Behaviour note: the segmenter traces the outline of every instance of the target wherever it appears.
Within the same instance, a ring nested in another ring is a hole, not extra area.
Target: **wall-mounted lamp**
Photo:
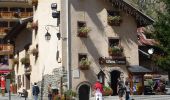
[[[58,39],[59,41],[61,37],[61,34],[59,33],[56,34]]]
[[[51,5],[51,9],[54,10],[58,9],[57,8],[57,3],[52,3]]]
[[[49,32],[48,33],[48,29],[49,28],[45,27],[47,31],[45,35],[45,38],[48,42],[51,38],[51,36]]]

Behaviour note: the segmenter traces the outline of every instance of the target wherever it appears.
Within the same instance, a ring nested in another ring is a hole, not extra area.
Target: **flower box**
[[[90,28],[86,27],[81,27],[78,31],[78,35],[79,37],[83,37],[87,38],[88,33],[91,31]]]
[[[108,24],[111,26],[120,26],[120,24],[122,21],[120,16],[111,16],[109,15],[107,19],[108,20]]]
[[[107,86],[103,86],[103,96],[109,96],[113,94],[113,90],[109,87]]]
[[[82,58],[80,62],[79,63],[79,69],[84,70],[88,70],[90,67],[91,62],[88,60],[86,59],[88,58]]]
[[[110,56],[122,56],[123,49],[119,47],[115,46],[113,47],[109,47],[109,48],[108,52]]]
[[[28,57],[25,57],[21,58],[20,62],[25,65],[28,64],[30,64],[30,59]]]

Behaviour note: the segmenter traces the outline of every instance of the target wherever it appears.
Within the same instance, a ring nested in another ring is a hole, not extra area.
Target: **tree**
[[[155,62],[157,66],[168,72],[169,80],[170,78],[170,0],[162,0],[165,4],[166,6],[163,12],[157,12],[158,14],[157,13],[158,20],[154,23],[153,28],[154,26],[154,36],[157,41],[159,41],[159,43],[158,47],[162,49],[164,53],[163,54],[159,54],[156,59]]]

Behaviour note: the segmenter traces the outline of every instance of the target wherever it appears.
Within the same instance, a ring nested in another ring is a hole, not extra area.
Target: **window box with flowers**
[[[109,47],[109,48],[108,52],[110,56],[122,56],[123,49],[120,47],[116,46],[113,46]]]
[[[87,27],[80,27],[78,30],[78,36],[81,37],[86,37],[86,39],[88,34],[91,30],[91,29]]]
[[[108,24],[111,26],[120,26],[120,24],[122,21],[120,16],[114,16],[108,15],[107,21],[108,19]]]
[[[20,62],[25,65],[30,64],[30,60],[28,56],[24,56],[26,57],[21,58]]]
[[[108,86],[103,86],[103,96],[109,96],[113,94],[113,90]]]
[[[80,62],[79,63],[79,69],[84,70],[88,70],[90,67],[91,62],[86,58],[82,58]]]

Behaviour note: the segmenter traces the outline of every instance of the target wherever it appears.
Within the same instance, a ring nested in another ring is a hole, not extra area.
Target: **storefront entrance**
[[[78,90],[79,96],[79,100],[89,100],[90,87],[87,85],[81,85],[79,88],[79,92]]]
[[[120,76],[120,74],[121,72],[117,70],[113,70],[110,74],[111,78],[110,77],[111,81],[111,87],[113,91],[113,94],[111,95],[117,95],[117,85],[118,79]]]

